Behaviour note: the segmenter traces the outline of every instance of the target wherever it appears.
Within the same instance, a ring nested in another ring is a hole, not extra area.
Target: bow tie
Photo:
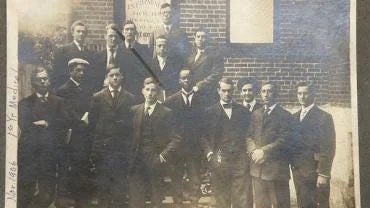
[[[224,109],[228,109],[232,108],[232,103],[227,103],[222,105]]]

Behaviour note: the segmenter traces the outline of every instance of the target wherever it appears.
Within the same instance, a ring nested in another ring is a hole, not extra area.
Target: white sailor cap
[[[79,58],[75,58],[71,59],[68,63],[68,67],[72,67],[73,65],[80,64],[89,65],[91,64],[87,61],[83,59]]]

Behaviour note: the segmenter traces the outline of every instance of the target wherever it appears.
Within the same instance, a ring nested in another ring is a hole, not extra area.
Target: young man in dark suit
[[[173,54],[176,59],[175,63],[176,62],[184,62],[189,55],[191,49],[188,38],[184,30],[180,28],[179,24],[177,22],[174,17],[174,8],[168,3],[164,3],[160,5],[160,15],[162,20],[162,24],[154,29],[150,37],[149,42],[149,46],[152,50],[153,58],[156,54],[155,45],[155,40],[160,36],[165,36],[168,41],[168,47],[169,54]]]
[[[152,61],[152,70],[157,76],[162,85],[162,92],[159,98],[160,101],[165,101],[167,97],[171,95],[176,92],[179,88],[178,75],[182,67],[182,63],[176,62],[176,58],[174,58],[173,54],[169,54],[168,47],[169,47],[167,38],[164,36],[158,36],[155,41],[155,48],[156,54]]]
[[[203,121],[202,118],[205,108],[205,98],[197,93],[194,93],[193,89],[194,83],[193,75],[191,70],[187,68],[183,68],[180,72],[179,77],[179,81],[181,88],[181,90],[171,96],[166,100],[165,104],[173,110],[175,117],[175,124],[177,131],[183,139],[180,147],[176,154],[175,169],[175,174],[172,179],[175,183],[177,188],[174,191],[178,197],[177,201],[182,201],[183,188],[182,186],[184,173],[186,171],[189,181],[189,192],[184,193],[187,199],[191,201],[191,206],[196,207],[200,197],[200,183],[201,159],[202,151],[200,147],[200,139],[202,131],[202,125]]]
[[[254,196],[255,208],[275,207],[280,208],[290,208],[290,202],[289,181],[290,175],[288,155],[289,145],[292,134],[293,124],[291,114],[276,103],[276,99],[278,94],[278,86],[271,82],[264,82],[261,88],[261,95],[264,106],[258,109],[252,114],[251,123],[247,138],[247,151],[251,159],[250,173],[253,178]]]
[[[263,106],[256,100],[256,96],[258,92],[258,83],[256,79],[252,78],[243,78],[239,80],[237,84],[243,98],[242,105],[247,108],[250,112],[253,112]]]
[[[120,42],[119,36],[116,31],[119,31],[119,27],[115,24],[108,24],[105,29],[106,29],[106,33],[104,36],[106,43],[106,47],[104,50],[97,52],[93,55],[93,74],[91,79],[95,81],[94,86],[95,91],[99,91],[103,87],[108,85],[108,83],[104,83],[105,76],[107,72],[107,68],[113,66],[124,70],[123,65],[124,62],[123,57],[123,50],[121,45],[119,44]]]
[[[302,208],[309,207],[329,208],[330,183],[331,169],[335,152],[336,145],[335,136],[335,131],[332,116],[328,113],[322,110],[314,103],[315,97],[315,93],[313,85],[305,82],[300,82],[297,86],[297,96],[301,109],[293,115],[297,124],[298,140],[296,141],[298,144],[294,152],[292,168],[293,175],[297,196],[298,207]]]
[[[149,73],[141,61],[133,54],[132,49],[135,49],[142,59],[148,64],[150,64],[151,56],[148,49],[147,45],[139,43],[136,39],[137,32],[137,28],[134,22],[130,20],[124,21],[122,32],[125,38],[123,50],[123,62],[121,66],[121,70],[124,70],[125,76],[124,87],[130,92],[137,96],[141,96],[141,91],[143,80],[151,75]]]
[[[89,190],[88,183],[88,169],[90,145],[87,116],[89,111],[90,99],[92,95],[83,83],[87,80],[85,80],[86,71],[89,65],[88,61],[78,58],[74,58],[68,62],[68,66],[70,69],[70,79],[57,90],[57,95],[63,98],[65,103],[65,107],[72,121],[68,131],[69,136],[63,152],[65,157],[59,162],[59,172],[58,195],[56,203],[56,207],[64,207],[64,204],[71,203],[76,207],[83,207],[88,195],[87,194]]]
[[[245,137],[250,121],[250,114],[248,110],[241,105],[232,100],[232,95],[234,90],[233,81],[227,78],[222,78],[219,83],[218,92],[220,98],[219,102],[211,106],[206,110],[204,118],[205,126],[205,131],[202,140],[202,144],[206,158],[209,161],[211,170],[213,174],[212,183],[216,189],[214,190],[216,201],[216,207],[223,208],[229,207],[238,208],[252,207],[253,201],[247,201],[247,180],[251,180],[249,174],[249,159],[245,153],[246,145]]]
[[[209,47],[209,39],[207,31],[203,28],[195,30],[194,37],[194,45],[195,47],[192,54],[190,56],[187,61],[187,66],[193,71],[195,83],[194,91],[195,91],[208,97],[209,103],[211,105],[218,101],[218,96],[216,90],[219,80],[222,76],[224,71],[224,63],[223,58],[216,50]]]
[[[108,67],[106,78],[108,86],[93,95],[89,115],[89,124],[94,136],[92,140],[91,156],[90,157],[93,167],[93,180],[95,187],[96,195],[98,199],[100,207],[117,206],[122,206],[125,202],[127,191],[127,171],[129,156],[129,147],[131,135],[131,126],[130,107],[135,104],[135,97],[122,87],[123,76],[117,66]]]
[[[54,199],[55,190],[57,181],[56,176],[56,168],[59,155],[59,147],[63,144],[65,129],[67,128],[69,119],[64,109],[63,99],[52,94],[49,89],[50,85],[47,72],[45,68],[38,65],[31,75],[31,84],[35,91],[32,95],[23,99],[19,102],[19,126],[21,132],[18,145],[18,196],[18,208],[29,208],[48,207]],[[38,188],[38,193],[36,196],[36,185]]]
[[[88,49],[85,42],[88,33],[88,29],[86,24],[79,20],[74,22],[71,26],[71,32],[73,39],[73,41],[57,49],[55,53],[55,58],[53,62],[53,69],[54,67],[53,73],[50,74],[51,89],[57,89],[69,79],[69,74],[68,63],[71,59],[76,58],[81,58],[90,62],[92,54]]]
[[[173,112],[168,108],[158,102],[158,96],[160,91],[158,83],[151,77],[144,80],[144,84],[142,91],[145,99],[144,103],[132,107],[131,109],[133,116],[133,138],[131,146],[130,168],[129,185],[130,193],[129,208],[145,208],[145,195],[148,187],[150,190],[152,207],[158,208],[163,207],[162,202],[163,198],[162,191],[163,184],[162,183],[164,174],[172,162],[171,160],[181,141],[181,137],[175,132]]]

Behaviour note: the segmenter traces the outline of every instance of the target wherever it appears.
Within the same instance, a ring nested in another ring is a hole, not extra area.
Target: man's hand
[[[43,120],[39,120],[34,122],[33,123],[33,124],[39,126],[44,127],[48,127],[48,125],[47,121]]]
[[[329,182],[329,177],[324,177],[326,176],[319,175],[317,179],[317,183],[316,185],[318,188],[327,186]]]
[[[251,158],[253,161],[254,162],[257,164],[262,164],[265,160],[264,155],[264,151],[261,149],[257,149],[253,151],[251,157]]]
[[[194,86],[193,89],[193,90],[195,93],[199,91],[199,87],[198,86]]]

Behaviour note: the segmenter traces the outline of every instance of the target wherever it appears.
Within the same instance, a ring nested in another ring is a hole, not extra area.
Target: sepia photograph
[[[360,207],[359,150],[357,127],[357,87],[355,51],[356,19],[355,0],[82,0],[19,0],[13,1],[7,0],[7,53],[5,199],[5,208],[303,208],[349,208]]]

